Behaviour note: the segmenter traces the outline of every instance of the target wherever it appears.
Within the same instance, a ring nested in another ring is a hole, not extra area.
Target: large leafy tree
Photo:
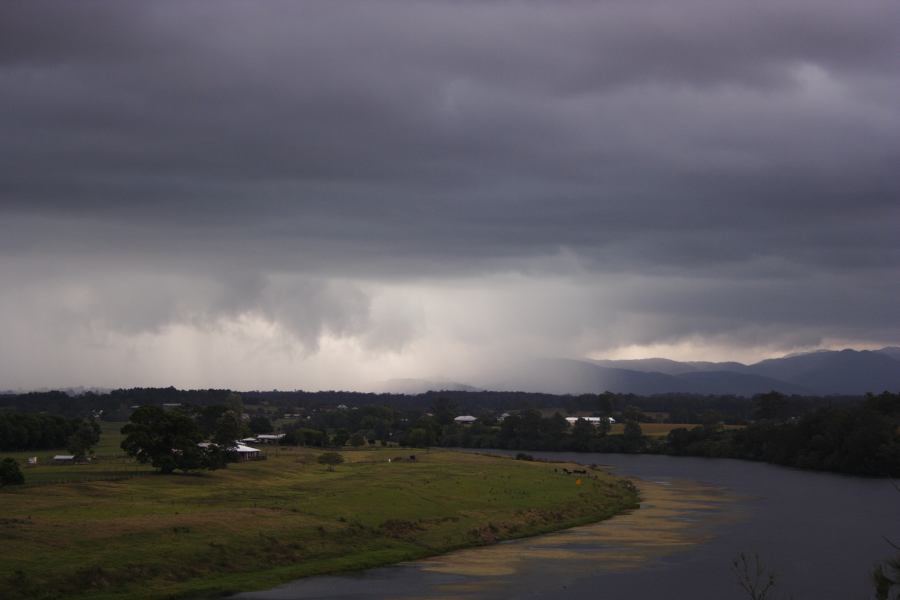
[[[594,437],[594,426],[584,419],[578,419],[573,426],[572,431],[572,448],[577,451],[588,451],[592,449],[592,441]]]
[[[93,454],[93,449],[99,441],[101,432],[99,424],[93,420],[81,422],[76,430],[67,440],[67,448],[76,458],[81,459]]]
[[[171,473],[176,470],[214,469],[222,465],[208,450],[197,445],[203,440],[202,433],[194,420],[180,411],[167,411],[157,406],[142,406],[133,413],[128,424],[123,427],[122,432],[126,437],[121,444],[122,449],[142,463],[149,463],[163,473]]]
[[[216,444],[226,448],[233,446],[236,441],[247,435],[247,428],[244,424],[239,413],[232,410],[225,410],[217,420],[214,432],[211,439]]]
[[[24,483],[24,477],[17,462],[11,458],[4,458],[0,463],[0,487],[10,485],[18,485]]]

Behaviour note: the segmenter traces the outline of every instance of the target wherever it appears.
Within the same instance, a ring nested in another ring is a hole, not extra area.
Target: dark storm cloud
[[[583,326],[615,344],[734,332],[732,342],[753,341],[748,328],[802,338],[897,339],[900,323],[892,308],[900,291],[900,182],[895,165],[900,164],[900,7],[894,2],[641,0],[628,2],[99,2],[6,2],[0,9],[0,249],[8,280],[37,285],[64,279],[44,271],[61,270],[104,291],[95,311],[127,331],[152,329],[169,322],[261,311],[295,330],[312,347],[322,330],[351,335],[377,330],[365,283],[475,278],[513,271],[535,278],[564,275],[606,289],[606,312],[622,316],[627,333],[598,315]],[[114,285],[97,274],[128,272],[132,286]],[[303,299],[301,308],[276,299],[285,295]],[[640,287],[619,281],[639,275]],[[273,284],[279,273],[294,280]]]

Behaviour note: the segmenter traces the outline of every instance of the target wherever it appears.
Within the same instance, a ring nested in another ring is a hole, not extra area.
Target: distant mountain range
[[[387,381],[379,391],[412,394],[433,390],[454,390],[475,391],[480,389],[525,391],[564,394],[598,393],[606,391],[647,395],[666,393],[724,394],[749,396],[774,390],[787,394],[816,395],[852,395],[885,391],[900,392],[900,347],[888,347],[873,351],[863,350],[817,351],[764,360],[750,365],[734,362],[683,362],[662,358],[631,360],[596,360],[546,359],[525,361],[499,371],[489,381],[479,382],[478,387],[451,381],[404,379]]]
[[[484,387],[556,393],[595,393],[607,390],[621,393],[652,394],[678,392],[705,394],[729,394],[747,396],[774,390],[789,394],[823,395],[860,394],[867,392],[900,391],[900,347],[888,347],[872,351],[864,350],[818,351],[765,360],[749,365],[736,362],[683,362],[662,358],[631,360],[588,360],[554,359],[532,361],[505,376],[502,383]]]

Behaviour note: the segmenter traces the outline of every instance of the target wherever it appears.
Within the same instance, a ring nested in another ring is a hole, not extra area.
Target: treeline
[[[542,411],[557,410],[566,415],[588,412],[620,412],[631,406],[647,413],[667,413],[669,423],[690,423],[719,421],[729,424],[741,424],[752,418],[753,406],[750,398],[728,395],[664,394],[644,396],[606,392],[598,394],[562,395],[539,393],[494,391],[451,391],[429,392],[414,395],[365,393],[337,391],[253,391],[237,393],[228,389],[184,390],[169,388],[135,388],[73,394],[57,391],[16,394],[0,394],[0,410],[5,408],[23,412],[42,412],[71,417],[95,416],[106,421],[126,421],[136,406],[174,404],[200,407],[226,404],[239,397],[250,413],[266,410],[284,413],[327,411],[341,406],[356,407],[386,407],[402,412],[423,411],[438,401],[450,402],[460,413],[486,417],[508,411],[538,410]],[[785,396],[784,416],[798,416],[816,408],[826,406],[848,406],[861,403],[863,396]]]
[[[54,415],[34,414],[0,411],[0,451],[19,451],[52,449],[65,447],[69,440],[84,423],[83,419],[69,419]]]
[[[167,388],[141,388],[119,389],[103,392],[90,391],[76,394],[71,394],[61,391],[32,392],[17,394],[0,394],[0,408],[22,412],[47,413],[69,417],[87,417],[97,415],[101,420],[112,421],[126,421],[136,406],[161,406],[165,404],[176,404],[201,407],[226,404],[240,395],[228,389],[180,390],[173,387]]]
[[[626,419],[624,434],[610,435],[606,426],[596,427],[581,419],[569,428],[561,415],[543,416],[538,411],[527,411],[507,417],[497,426],[479,422],[469,427],[447,426],[441,428],[438,443],[445,446],[523,450],[644,453],[744,459],[809,469],[872,476],[900,477],[900,394],[870,395],[861,405],[818,408],[798,417],[785,417],[790,411],[789,399],[776,392],[754,398],[751,414],[756,420],[741,429],[725,429],[721,423],[710,422],[700,427],[673,429],[664,439],[644,436],[636,419]]]
[[[900,394],[883,393],[877,396],[870,396],[862,406],[818,409],[800,417],[782,421],[775,419],[764,419],[737,430],[724,430],[714,427],[699,427],[691,430],[680,429],[670,432],[663,445],[653,450],[674,455],[740,458],[808,469],[875,476],[900,477]]]
[[[626,419],[624,433],[614,435],[609,433],[609,422],[594,425],[581,418],[571,426],[559,412],[546,418],[537,410],[526,410],[506,417],[496,425],[485,423],[476,423],[470,426],[444,425],[437,444],[448,447],[493,448],[516,450],[595,452],[632,453],[645,452],[649,440],[643,436],[640,424],[636,419]]]

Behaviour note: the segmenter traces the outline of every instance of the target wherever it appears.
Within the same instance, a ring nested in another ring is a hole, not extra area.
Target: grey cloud
[[[6,287],[51,291],[82,280],[104,298],[89,310],[118,331],[137,333],[184,321],[202,327],[249,312],[278,322],[312,352],[323,335],[354,338],[371,351],[403,351],[431,330],[424,310],[416,304],[388,310],[373,288],[479,280],[489,287],[496,274],[518,273],[536,282],[561,277],[577,282],[572,315],[553,315],[552,301],[522,298],[524,313],[558,351],[719,335],[738,345],[778,336],[786,347],[811,338],[896,339],[900,326],[893,308],[900,272],[900,176],[899,6],[888,1],[836,2],[577,1],[433,2],[155,2],[5,3],[0,10],[0,262]]]

